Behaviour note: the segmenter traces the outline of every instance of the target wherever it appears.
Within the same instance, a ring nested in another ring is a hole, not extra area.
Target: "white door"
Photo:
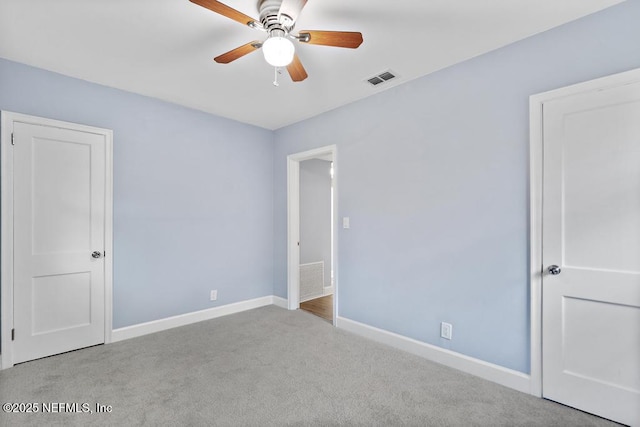
[[[543,106],[544,168],[543,177],[543,371],[543,397],[626,424],[640,425],[640,82],[588,92],[547,102]]]
[[[106,144],[104,135],[57,127],[14,122],[13,170],[14,196],[14,325],[13,362],[17,363],[105,342],[105,307],[105,264],[104,259],[105,227]]]

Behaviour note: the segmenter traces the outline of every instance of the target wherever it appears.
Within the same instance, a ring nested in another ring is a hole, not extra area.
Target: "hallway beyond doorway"
[[[317,298],[300,303],[300,309],[304,310],[324,319],[331,323],[333,322],[333,295],[328,295],[321,297]]]

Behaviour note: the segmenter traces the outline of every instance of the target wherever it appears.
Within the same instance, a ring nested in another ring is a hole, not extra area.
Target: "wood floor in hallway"
[[[300,309],[307,311],[326,320],[331,323],[333,323],[333,295],[328,295],[321,297],[317,298],[300,303]]]

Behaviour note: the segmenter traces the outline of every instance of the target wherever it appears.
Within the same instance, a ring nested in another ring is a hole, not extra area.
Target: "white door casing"
[[[337,220],[338,171],[337,150],[335,144],[287,156],[287,292],[288,310],[294,310],[299,308],[300,300],[299,277],[300,249],[299,245],[300,239],[300,162],[316,158],[328,156],[332,159],[334,171],[333,188],[333,208],[332,215],[335,225]],[[334,290],[333,325],[336,325],[336,319],[338,311],[338,283],[339,279],[338,256],[338,247],[337,226],[332,229],[332,238],[334,281]]]
[[[3,369],[16,363],[110,341],[111,325],[111,187],[111,131],[67,123],[3,112],[3,158],[3,180],[10,181],[10,185],[3,185],[3,203],[8,202],[12,205],[3,210],[3,311],[2,316],[3,346],[2,351]],[[11,272],[5,276],[4,266],[10,263],[5,258],[6,248],[12,248]],[[12,328],[16,338],[11,342],[6,336]],[[7,144],[6,131],[11,130],[11,143]],[[10,199],[4,195],[7,186],[12,193]],[[91,256],[95,250],[100,257]]]
[[[540,284],[542,311],[532,306],[532,383],[540,373],[542,396],[625,424],[640,425],[640,81],[640,75],[636,72],[597,81],[554,97],[547,94],[541,104],[541,129],[542,151],[539,165],[544,167],[541,192],[537,192],[532,179],[532,206],[538,195],[541,206],[538,230],[541,234],[539,263],[532,259],[532,291]],[[541,314],[541,365],[536,367],[536,340],[534,319]],[[551,274],[549,267],[559,266],[559,274]]]

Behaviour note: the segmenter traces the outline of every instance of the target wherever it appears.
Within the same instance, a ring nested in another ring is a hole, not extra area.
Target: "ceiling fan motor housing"
[[[294,28],[294,22],[289,16],[285,15],[279,16],[279,11],[283,0],[260,0],[258,5],[260,16],[260,21],[266,31],[270,34],[281,36],[288,34]]]

